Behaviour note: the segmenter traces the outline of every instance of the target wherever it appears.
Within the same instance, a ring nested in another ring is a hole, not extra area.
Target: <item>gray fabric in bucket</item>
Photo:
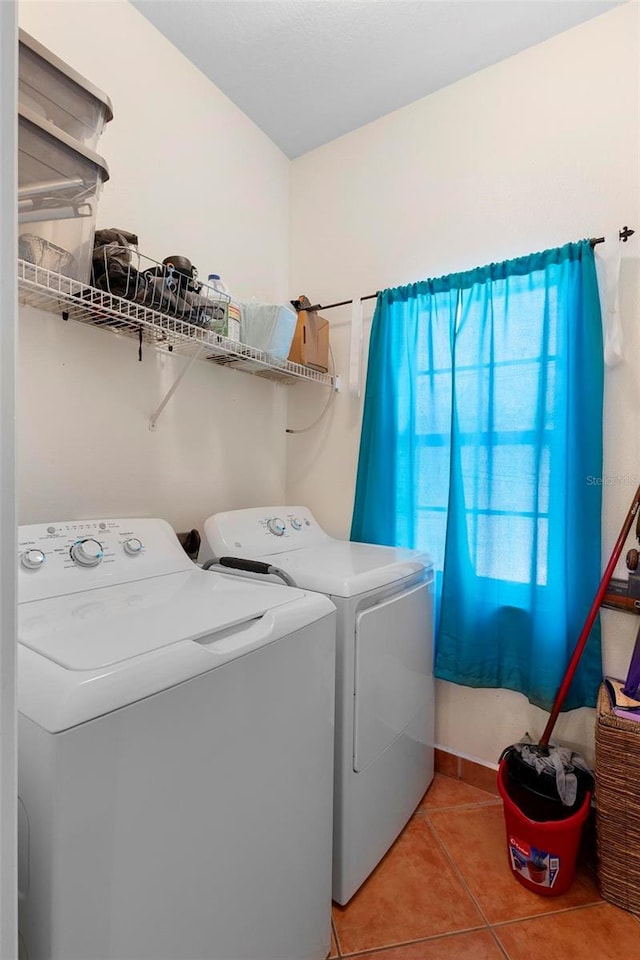
[[[508,750],[518,754],[521,762],[531,769],[541,780],[554,781],[558,797],[564,806],[574,806],[578,796],[579,779],[583,784],[587,778],[592,777],[591,770],[582,756],[568,747],[551,744],[547,747],[542,747],[531,739],[528,733],[522,741],[511,746]]]

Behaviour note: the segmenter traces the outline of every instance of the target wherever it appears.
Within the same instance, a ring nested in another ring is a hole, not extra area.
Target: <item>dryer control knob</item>
[[[300,530],[302,528],[303,524],[302,520],[296,517],[293,517],[290,522],[292,527],[296,530]]]
[[[90,538],[78,540],[70,547],[70,554],[73,561],[80,566],[92,567],[98,565],[101,561],[103,557],[103,549],[101,544],[97,540]]]
[[[22,567],[28,570],[36,570],[41,569],[45,562],[45,556],[44,552],[38,549],[29,549],[22,554],[20,560]]]
[[[140,539],[136,538],[130,538],[123,542],[123,548],[125,553],[131,556],[136,556],[141,554],[144,545]]]
[[[277,536],[282,536],[285,532],[286,526],[283,520],[277,517],[276,518],[272,518],[267,521],[267,527],[269,531],[273,534]]]

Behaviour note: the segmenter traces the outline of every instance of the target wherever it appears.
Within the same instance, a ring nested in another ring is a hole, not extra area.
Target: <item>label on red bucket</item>
[[[509,851],[511,863],[514,871],[524,878],[542,887],[552,888],[557,878],[560,868],[560,860],[558,856],[533,846],[510,835],[509,840]]]

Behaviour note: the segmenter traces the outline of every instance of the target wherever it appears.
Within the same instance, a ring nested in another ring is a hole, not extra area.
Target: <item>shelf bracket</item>
[[[157,426],[157,422],[162,412],[193,364],[200,356],[206,345],[202,343],[197,350],[193,353],[187,362],[155,411],[151,416],[149,423],[149,429],[154,432]]]

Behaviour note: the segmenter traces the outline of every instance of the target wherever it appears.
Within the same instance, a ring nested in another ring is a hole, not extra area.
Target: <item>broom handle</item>
[[[627,515],[603,576],[583,627],[554,703],[540,742],[540,746],[547,746],[552,732],[567,694],[597,614],[606,592],[615,567],[618,561],[634,519],[640,505],[640,485],[636,491],[630,510]]]

